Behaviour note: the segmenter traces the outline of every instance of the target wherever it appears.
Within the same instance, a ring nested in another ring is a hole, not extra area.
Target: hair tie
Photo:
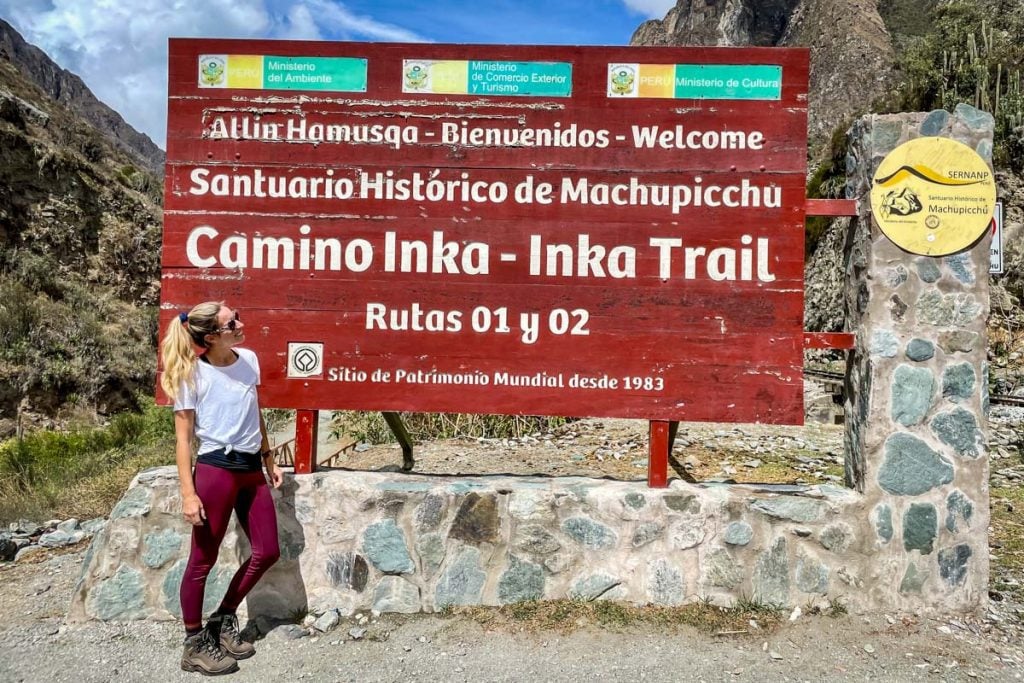
[[[188,321],[188,314],[184,312],[178,314],[179,321],[183,324],[186,324]]]

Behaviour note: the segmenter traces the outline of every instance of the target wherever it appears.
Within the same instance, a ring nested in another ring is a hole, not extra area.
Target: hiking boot
[[[242,639],[238,627],[237,616],[232,614],[219,614],[211,617],[208,626],[214,637],[218,639],[222,649],[235,660],[239,660],[249,658],[255,654],[255,648],[253,644]]]
[[[206,628],[196,634],[185,638],[181,667],[184,671],[196,672],[206,675],[218,675],[232,673],[239,669],[236,660],[225,652],[218,644],[212,633]]]

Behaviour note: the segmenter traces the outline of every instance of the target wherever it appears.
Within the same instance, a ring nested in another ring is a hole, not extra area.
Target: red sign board
[[[294,408],[634,417],[646,419],[802,423],[803,278],[808,51],[801,49],[539,47],[203,40],[171,40],[161,327],[199,301],[221,299],[243,311],[248,345],[261,356],[263,405]]]

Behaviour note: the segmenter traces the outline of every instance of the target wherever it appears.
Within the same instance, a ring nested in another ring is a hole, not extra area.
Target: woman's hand
[[[275,464],[271,463],[267,468],[267,476],[273,488],[278,489],[280,488],[283,482],[283,475],[281,470]]]
[[[205,510],[201,501],[197,494],[193,494],[183,498],[183,511],[185,519],[194,526],[201,526],[206,519]]]

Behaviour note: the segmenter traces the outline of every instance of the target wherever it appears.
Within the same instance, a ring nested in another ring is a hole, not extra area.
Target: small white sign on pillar
[[[1003,203],[997,200],[992,222],[992,237],[990,249],[990,268],[989,272],[992,274],[1002,274],[1004,270],[1003,263],[1003,240],[1002,236],[1003,218]]]

